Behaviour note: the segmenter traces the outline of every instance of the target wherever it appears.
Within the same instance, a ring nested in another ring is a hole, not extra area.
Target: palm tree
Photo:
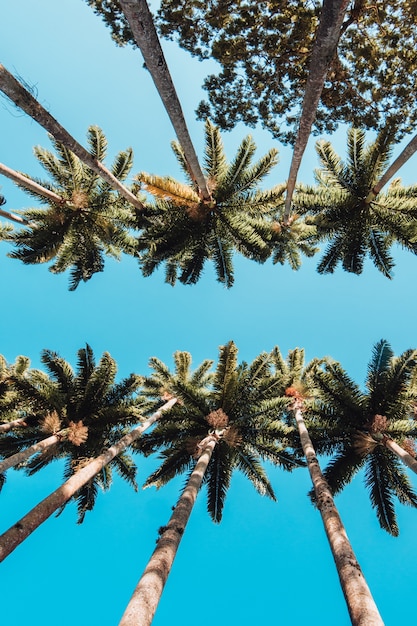
[[[52,139],[57,155],[36,146],[35,154],[41,164],[52,178],[52,183],[34,180],[35,186],[30,185],[31,179],[24,177],[15,181],[30,194],[42,202],[47,204],[47,208],[35,208],[22,211],[26,227],[10,234],[7,238],[17,247],[8,255],[29,264],[43,263],[55,259],[49,270],[54,273],[60,273],[71,267],[69,290],[75,290],[81,280],[88,281],[95,272],[104,271],[104,254],[117,258],[124,252],[133,256],[136,252],[136,240],[127,230],[133,226],[133,214],[129,204],[93,171],[83,163],[63,145]],[[99,128],[93,126],[88,129],[88,141],[92,156],[101,161],[105,158],[107,143],[104,135]],[[121,181],[126,179],[132,167],[132,151],[128,149],[117,155],[111,169],[114,176]]]
[[[319,141],[316,146],[321,162],[321,169],[317,174],[318,185],[314,187],[300,186],[294,203],[298,212],[307,216],[307,221],[316,226],[318,240],[331,240],[318,268],[319,273],[333,272],[340,261],[346,271],[358,274],[362,272],[365,258],[368,254],[376,267],[388,278],[392,277],[391,271],[394,263],[388,249],[395,241],[416,254],[417,186],[403,187],[396,180],[385,193],[379,195],[377,199],[370,193],[389,160],[393,138],[388,131],[381,132],[373,143],[365,146],[365,132],[351,128],[348,133],[348,156],[345,164],[336,153],[329,142]]]
[[[395,358],[391,348],[386,340],[381,340],[374,347],[366,380],[366,391],[362,391],[337,363],[326,363],[324,369],[314,372],[314,382],[324,403],[317,408],[317,414],[327,424],[328,434],[333,440],[332,452],[333,457],[324,473],[332,492],[336,495],[350,482],[360,469],[365,469],[365,482],[372,506],[375,510],[381,527],[392,535],[397,536],[399,531],[394,506],[395,497],[402,503],[417,507],[417,496],[403,468],[401,461],[405,461],[416,472],[417,461],[405,448],[409,448],[408,439],[415,440],[417,436],[417,428],[414,416],[414,408],[416,401],[415,376],[417,361],[417,350],[408,350]]]
[[[137,176],[144,188],[158,200],[147,215],[144,231],[139,238],[139,248],[143,251],[140,263],[145,276],[150,275],[161,263],[166,262],[166,281],[174,285],[177,279],[184,284],[197,283],[207,259],[213,260],[218,280],[229,287],[233,284],[232,256],[235,249],[248,258],[263,262],[271,255],[270,243],[272,238],[271,217],[284,191],[284,186],[278,186],[266,191],[256,190],[259,184],[277,162],[277,150],[271,150],[252,166],[252,161],[256,148],[251,136],[246,137],[241,144],[233,161],[229,164],[226,159],[218,128],[207,121],[205,128],[205,172],[209,185],[212,199],[208,201],[200,198],[198,189],[189,176],[186,158],[179,144],[173,141],[172,147],[180,165],[188,178],[189,184],[185,185],[168,178],[157,177],[142,173]]]
[[[103,450],[125,434],[126,428],[138,422],[140,415],[136,394],[142,379],[133,374],[119,383],[115,383],[117,365],[108,353],[104,353],[97,365],[89,345],[78,351],[78,360],[76,374],[67,362],[54,352],[44,350],[40,358],[48,370],[48,374],[33,369],[30,376],[11,376],[13,387],[27,403],[27,421],[35,425],[13,431],[2,438],[0,448],[2,455],[33,449],[36,453],[25,465],[27,473],[31,475],[55,460],[61,458],[66,460],[63,476],[67,479],[92,458],[100,455]],[[86,511],[93,508],[99,486],[106,490],[111,484],[111,467],[108,471],[99,475],[77,493],[78,515],[79,524],[83,521]],[[118,473],[135,487],[135,467],[130,456],[116,458],[112,466]],[[51,434],[47,446],[44,441],[45,433]]]
[[[270,359],[268,354],[261,354],[250,364],[237,362],[237,349],[233,341],[220,348],[219,360],[209,390],[201,390],[190,384],[173,379],[171,383],[181,401],[177,403],[164,421],[158,423],[153,431],[136,443],[142,452],[149,453],[162,448],[163,463],[146,481],[145,486],[155,485],[159,488],[176,475],[188,471],[189,479],[167,526],[161,528],[157,546],[149,562],[120,623],[124,626],[139,624],[146,626],[151,622],[202,482],[207,486],[208,510],[214,522],[220,522],[225,499],[234,469],[240,470],[252,483],[258,492],[275,500],[275,494],[261,463],[264,459],[291,471],[301,463],[290,449],[293,429],[276,419],[277,406],[282,404],[282,398],[274,398],[274,390],[278,380],[270,373]]]
[[[287,184],[287,190],[285,202],[284,223],[288,221],[290,215],[292,198],[301,161],[310,136],[327,73],[335,55],[339,39],[342,33],[341,27],[346,10],[349,4],[349,0],[323,0],[321,15],[317,30],[316,40],[311,55],[309,73],[304,94],[301,117],[299,123]]]
[[[150,73],[173,126],[184,154],[188,174],[198,189],[201,198],[206,201],[210,201],[211,195],[207,181],[201,169],[185,120],[179,99],[168,68],[148,5],[146,0],[119,0],[120,5],[127,20],[136,42],[142,53],[146,66]]]
[[[143,205],[138,198],[117,179],[100,161],[96,156],[91,154],[73,138],[33,96],[1,63],[0,66],[0,89],[13,103],[36,121],[52,135],[56,141],[65,146],[67,150],[72,152],[88,167],[101,177],[124,198],[139,210],[143,210]]]
[[[107,467],[112,462],[117,465],[123,462],[123,453],[128,448],[151,426],[173,407],[177,401],[174,388],[176,383],[187,384],[203,393],[211,377],[209,370],[213,361],[205,360],[195,371],[191,371],[191,357],[188,353],[178,352],[174,354],[175,366],[175,374],[171,373],[162,362],[155,358],[151,359],[150,363],[154,371],[153,375],[145,379],[145,397],[149,399],[141,407],[146,414],[152,413],[137,426],[117,440],[108,448],[92,460],[84,459],[79,468],[59,487],[37,505],[0,537],[0,561],[5,559],[8,555],[42,523],[56,511],[63,508],[70,499],[80,493],[82,489],[90,488],[92,481],[96,480],[103,471],[108,472]],[[130,408],[137,415],[136,404]]]
[[[281,381],[281,387],[275,390],[287,399],[287,420],[290,424],[294,420],[297,426],[300,441],[306,460],[313,486],[315,501],[320,513],[335,563],[351,620],[354,626],[383,626],[383,623],[348,538],[328,484],[321,470],[317,456],[304,417],[304,410],[309,401],[309,396],[314,395],[314,390],[311,377],[320,362],[316,359],[304,367],[304,351],[298,348],[289,352],[287,360],[284,360],[277,346],[272,353],[276,371]],[[319,445],[324,444],[319,438]]]
[[[148,428],[176,403],[176,398],[171,398],[148,418],[119,439],[97,456],[80,464],[78,469],[59,487],[44,499],[15,524],[0,536],[0,562],[6,558],[17,547],[35,530],[55,512],[60,510],[75,496],[87,488],[89,491],[101,472],[108,478],[109,470],[109,464],[113,463],[120,472],[132,472],[133,466],[130,462],[126,464],[128,458],[125,452],[135,441]]]

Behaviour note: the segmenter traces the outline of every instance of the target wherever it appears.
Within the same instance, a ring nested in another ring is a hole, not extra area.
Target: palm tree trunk
[[[22,427],[26,427],[27,425],[24,418],[20,418],[7,423],[0,424],[0,433],[4,433],[14,429]]]
[[[20,173],[8,167],[2,163],[0,163],[0,174],[2,174],[15,182],[18,186],[41,195],[56,204],[65,204],[66,200],[53,192]]]
[[[384,440],[384,445],[407,465],[411,470],[417,474],[417,460],[392,439],[385,437]]]
[[[207,442],[195,467],[166,527],[162,531],[156,547],[148,563],[118,626],[149,626],[152,621],[179,546],[180,542],[200,488],[214,448],[217,442],[217,438],[213,436]]]
[[[7,212],[0,209],[0,216],[4,217],[9,220],[13,221],[22,225],[29,225],[28,221],[21,217],[12,213]]]
[[[383,622],[347,536],[347,534],[335,505],[331,491],[322,473],[306,426],[303,417],[301,402],[296,400],[294,404],[294,413],[303,449],[314,488],[317,506],[320,512],[330,546],[334,559],[351,620],[353,626],[383,626]]]
[[[141,436],[144,431],[160,418],[163,412],[170,409],[175,403],[177,399],[173,397],[147,420],[122,438],[98,457],[91,461],[81,469],[74,473],[69,479],[37,505],[15,524],[0,536],[0,563],[35,530],[58,509],[64,505],[75,494],[119,454]]]
[[[25,461],[39,451],[46,449],[59,442],[63,439],[67,430],[65,429],[36,443],[29,447],[6,458],[0,462],[0,474],[15,466]]]
[[[415,135],[411,141],[407,145],[400,154],[389,167],[379,181],[377,182],[368,195],[366,199],[366,203],[369,203],[375,199],[385,185],[398,171],[417,150],[417,135]]]
[[[136,42],[142,53],[146,66],[150,73],[173,126],[179,142],[184,152],[190,174],[200,190],[203,199],[210,200],[211,196],[190,137],[183,113],[159,40],[149,8],[146,0],[118,0],[127,20]]]
[[[91,169],[103,178],[112,188],[116,190],[127,200],[139,210],[143,210],[144,206],[133,193],[130,192],[101,162],[96,159],[63,128],[51,114],[47,111],[42,106],[22,84],[18,82],[14,76],[0,63],[0,89],[17,107],[21,109],[36,121],[51,134],[56,140],[64,145]]]
[[[323,88],[325,78],[336,51],[341,32],[341,25],[350,0],[323,0],[322,10],[316,38],[311,57],[309,72],[304,95],[301,115],[288,178],[284,213],[283,220],[287,223],[291,210],[291,204],[298,173],[303,155],[308,142]]]

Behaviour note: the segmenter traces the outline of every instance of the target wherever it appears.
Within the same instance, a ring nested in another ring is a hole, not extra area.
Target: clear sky
[[[105,270],[70,294],[67,275],[53,276],[45,266],[27,266],[6,257],[7,247],[3,242],[0,257],[1,312],[0,351],[10,362],[19,354],[28,355],[36,368],[42,348],[54,349],[75,366],[77,350],[89,342],[98,358],[106,350],[118,361],[120,378],[134,372],[148,374],[148,359],[154,355],[171,365],[174,350],[190,350],[195,366],[205,358],[217,359],[218,347],[233,338],[239,349],[240,359],[248,361],[277,344],[283,353],[298,346],[305,348],[307,359],[328,355],[339,360],[352,377],[362,385],[373,345],[381,338],[389,340],[396,354],[417,345],[415,319],[417,258],[397,249],[394,280],[388,281],[368,263],[362,276],[347,275],[340,269],[328,277],[316,274],[317,258],[305,261],[300,271],[236,259],[235,286],[229,291],[216,282],[210,265],[196,286],[166,286],[162,272],[143,279],[134,259],[107,260]],[[312,508],[306,494],[310,488],[307,469],[289,475],[271,468],[270,475],[279,503],[262,498],[237,474],[232,481],[221,525],[214,525],[206,512],[205,492],[200,493],[155,618],[155,626],[171,624],[210,626],[268,624],[324,626],[348,626],[349,620],[318,511]],[[169,144],[175,136],[138,51],[116,48],[103,24],[82,0],[3,2],[0,11],[0,62],[36,88],[40,102],[84,145],[88,125],[100,125],[109,140],[109,160],[120,150],[132,145],[135,155],[134,170],[181,177]],[[108,493],[100,494],[94,511],[86,516],[84,524],[77,527],[75,505],[69,505],[58,519],[52,517],[1,565],[2,622],[16,626],[116,625],[155,545],[158,528],[167,522],[184,480],[180,478],[158,492],[151,488],[135,494],[118,478]],[[380,530],[363,485],[361,475],[336,499],[349,536],[387,626],[413,622],[417,570],[416,511],[398,506],[400,537],[395,539]],[[51,146],[44,130],[0,98],[0,161],[12,168],[43,178],[43,172],[32,153],[33,145]],[[11,472],[1,495],[1,533],[61,483],[62,468],[58,463],[28,480],[23,473]],[[211,67],[164,43],[167,58],[197,150],[203,149],[203,124],[195,121],[193,112],[201,96],[200,83]],[[6,179],[0,181],[9,212],[31,205],[33,201]],[[268,187],[285,180],[288,175],[290,150],[278,145],[281,161],[267,180]],[[312,171],[317,165],[313,140],[302,166],[300,180],[312,183]],[[241,127],[223,137],[230,159],[248,130]],[[251,131],[262,155],[277,143],[264,131]],[[144,481],[157,461],[139,459],[139,481]],[[415,159],[400,173],[405,184],[415,183]],[[345,130],[333,137],[339,153],[344,150]]]

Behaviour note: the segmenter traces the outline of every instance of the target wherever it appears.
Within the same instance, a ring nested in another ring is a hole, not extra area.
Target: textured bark
[[[11,468],[23,462],[35,454],[61,441],[65,435],[66,430],[50,436],[36,443],[22,451],[14,454],[1,461],[0,462],[0,474]]]
[[[341,26],[350,0],[323,0],[323,4],[315,42],[311,57],[308,77],[303,100],[301,116],[288,177],[285,205],[284,222],[288,220],[291,210],[291,204],[299,169],[309,138],[327,73],[336,51],[341,32]]]
[[[63,128],[51,114],[47,111],[42,106],[22,84],[18,82],[10,72],[8,72],[4,66],[0,64],[0,89],[13,103],[36,121],[44,128],[59,142],[76,155],[79,159],[100,176],[114,189],[118,191],[122,196],[138,209],[142,210],[144,207],[137,197],[128,190],[101,162],[96,159]]]
[[[63,198],[20,173],[8,167],[2,163],[0,163],[0,173],[12,180],[19,186],[42,195],[42,196],[56,204],[64,204],[67,202]]]
[[[384,441],[384,445],[407,465],[411,470],[417,474],[417,460],[392,439],[386,438]]]
[[[211,437],[205,446],[182,494],[166,527],[162,530],[155,549],[149,561],[118,626],[150,626],[179,546],[181,539],[188,521],[214,448],[217,442],[215,437]]]
[[[0,425],[0,433],[4,433],[17,428],[24,427],[27,425],[24,419],[25,418],[19,418],[19,419],[8,422],[1,424]]]
[[[14,525],[0,536],[0,562],[4,560],[15,548],[58,509],[67,502],[70,498],[119,454],[141,436],[143,432],[161,416],[163,412],[171,408],[177,402],[175,397],[165,404],[147,420],[122,438],[98,457],[94,459],[78,471],[57,489],[44,499]]]
[[[347,534],[335,505],[331,491],[322,473],[307,429],[303,417],[301,403],[296,401],[294,408],[294,413],[303,449],[314,489],[317,506],[320,512],[337,570],[351,620],[353,626],[383,626],[383,622],[349,541]]]
[[[417,150],[417,134],[407,145],[400,154],[389,167],[382,177],[375,185],[367,197],[365,202],[369,203],[375,199],[385,185],[399,170]]]
[[[190,174],[200,190],[203,199],[210,200],[211,195],[208,189],[206,180],[199,164],[197,156],[192,143],[178,96],[176,91],[164,56],[149,8],[146,0],[118,0],[128,22],[136,42],[142,53],[146,66],[149,71],[173,126],[179,142],[184,152]]]

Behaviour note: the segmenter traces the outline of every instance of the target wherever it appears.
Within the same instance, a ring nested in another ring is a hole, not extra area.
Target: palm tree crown
[[[52,461],[61,458],[66,460],[64,474],[65,480],[126,433],[126,428],[140,420],[140,407],[143,403],[137,395],[142,379],[134,374],[115,384],[116,362],[108,353],[104,353],[97,365],[89,345],[78,351],[78,360],[76,374],[67,362],[56,353],[48,350],[43,351],[41,358],[49,374],[33,369],[30,376],[12,375],[13,387],[27,403],[28,425],[4,435],[0,441],[0,451],[2,455],[10,455],[39,441],[49,434],[59,433],[59,439],[56,444],[38,453],[25,463],[26,471],[30,475],[40,470]],[[86,511],[93,508],[99,488],[107,489],[111,484],[113,468],[136,489],[136,468],[131,456],[123,451],[106,468],[79,491],[75,497],[78,506],[79,522],[83,520]]]
[[[388,278],[392,278],[393,259],[389,251],[394,241],[416,254],[417,186],[403,187],[396,181],[387,191],[375,197],[370,193],[386,166],[390,156],[394,137],[387,131],[381,132],[373,143],[365,145],[365,132],[351,128],[348,133],[348,156],[345,164],[336,153],[329,142],[319,141],[316,146],[321,162],[321,169],[317,174],[318,185],[314,187],[300,185],[294,201],[296,211],[307,216],[309,221],[316,226],[318,240],[331,241],[317,269],[321,273],[333,272],[340,261],[346,271],[358,274],[362,272],[365,258],[369,256],[377,268]]]
[[[11,234],[9,238],[17,248],[8,255],[21,260],[27,264],[43,263],[55,259],[49,270],[54,273],[60,273],[71,267],[70,290],[74,290],[80,282],[89,280],[94,273],[102,271],[104,267],[104,254],[118,259],[121,252],[135,255],[136,245],[134,237],[129,234],[128,228],[133,226],[132,206],[64,146],[51,138],[58,156],[40,147],[35,148],[35,155],[54,182],[36,181],[59,196],[63,200],[57,203],[49,201],[47,208],[28,209],[22,212],[29,224],[24,228]],[[102,161],[106,155],[107,142],[101,130],[93,126],[88,129],[88,140],[91,152],[95,159]],[[111,169],[114,176],[120,181],[126,180],[132,166],[132,149],[118,153]],[[25,189],[29,193],[45,204],[43,194]]]
[[[173,141],[172,148],[190,184],[185,185],[168,178],[157,177],[142,173],[138,177],[144,188],[157,199],[149,215],[147,225],[139,239],[139,247],[143,250],[141,264],[144,275],[149,275],[162,263],[166,262],[166,281],[173,285],[178,278],[184,284],[197,283],[206,260],[213,260],[218,280],[229,287],[233,284],[233,273],[232,258],[235,250],[247,257],[263,263],[270,255],[271,226],[265,216],[280,202],[285,186],[279,186],[267,191],[256,189],[277,162],[277,150],[271,150],[257,162],[251,165],[256,147],[250,136],[243,140],[233,161],[229,164],[226,159],[218,128],[207,121],[205,129],[206,148],[204,169],[211,195],[209,201],[200,195],[198,188],[190,176],[186,159],[179,144]]]
[[[398,526],[394,508],[394,499],[398,498],[400,503],[417,506],[417,497],[399,459],[383,444],[388,437],[408,447],[408,439],[414,440],[417,436],[417,428],[413,413],[416,400],[415,377],[417,361],[417,350],[407,350],[398,357],[394,356],[391,347],[384,339],[375,345],[372,358],[369,364],[365,393],[351,380],[338,363],[327,362],[324,368],[315,370],[313,377],[321,399],[314,410],[329,441],[328,453],[333,453],[333,457],[324,474],[333,492],[338,493],[347,485],[361,468],[365,468],[365,481],[372,505],[375,509],[381,527],[394,536],[398,535]]]
[[[162,449],[163,464],[148,478],[145,484],[160,487],[176,475],[185,471],[192,471],[208,439],[214,437],[217,443],[214,448],[204,480],[207,487],[209,513],[214,521],[220,522],[225,499],[233,471],[238,469],[250,480],[259,493],[275,499],[274,491],[260,461],[269,461],[290,471],[301,464],[290,449],[293,429],[276,418],[278,402],[274,399],[274,389],[278,381],[270,372],[270,356],[263,353],[250,364],[237,362],[237,349],[233,341],[220,348],[219,360],[209,388],[199,389],[191,384],[172,381],[180,400],[149,435],[145,435],[137,445],[146,453]]]

